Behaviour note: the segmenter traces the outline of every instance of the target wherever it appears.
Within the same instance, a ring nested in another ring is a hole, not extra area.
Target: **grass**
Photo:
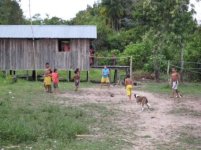
[[[117,125],[115,125],[115,119],[118,119],[119,112],[113,110],[109,110],[105,105],[97,104],[86,104],[77,106],[61,106],[56,103],[61,99],[69,100],[66,98],[59,98],[52,94],[44,93],[43,84],[42,82],[30,82],[22,80],[19,80],[15,83],[10,82],[11,78],[5,79],[0,76],[0,149],[13,146],[19,146],[19,149],[29,149],[26,147],[30,147],[33,149],[41,150],[45,149],[74,150],[105,150],[103,149],[112,150],[129,149],[133,145],[125,144],[125,142],[118,139],[118,135],[124,136],[124,131]],[[165,83],[147,83],[144,87],[144,89],[152,92],[169,93],[171,92],[171,88]],[[200,94],[201,88],[200,84],[196,83],[185,83],[185,85],[181,85],[182,92],[185,91],[189,94]],[[62,93],[74,90],[74,83],[61,82],[58,87]],[[80,139],[76,138],[76,134],[94,134],[98,133],[102,133],[102,137],[86,138]],[[99,79],[99,72],[97,71],[91,72],[93,78]],[[81,88],[94,86],[94,84],[88,83],[81,83]],[[173,145],[172,149],[176,148],[181,149],[185,149],[185,147],[177,147],[177,145]],[[193,141],[196,144],[198,137],[192,136]],[[179,142],[188,143],[183,139],[178,139]],[[99,131],[93,131],[93,129],[97,129],[98,127]],[[149,136],[145,136],[142,138],[150,138]],[[129,134],[135,134],[135,129],[134,131]]]
[[[154,83],[148,83],[144,84],[143,90],[149,91],[154,93],[158,93],[169,94],[171,93],[171,86],[167,83],[158,83],[152,82]],[[183,94],[187,95],[191,95],[200,96],[201,94],[201,83],[184,83],[179,85],[179,91]]]
[[[48,95],[38,86],[41,86],[41,83],[27,82],[21,80],[17,82],[19,83],[11,84],[4,83],[0,85],[1,94],[0,92],[0,146],[15,145],[32,144],[41,140],[52,139],[56,139],[62,142],[68,142],[75,138],[76,134],[80,134],[87,133],[88,131],[86,115],[81,109],[73,107],[63,107],[49,103],[48,99],[54,99],[54,95]]]
[[[89,74],[89,76],[90,80],[98,82],[100,82],[102,75],[102,69],[90,69]],[[68,72],[63,70],[58,70],[59,75],[60,79],[66,81],[69,76]],[[21,71],[17,71],[16,73],[18,77],[22,77],[26,78],[27,71],[25,71],[19,70]],[[81,81],[86,81],[87,77],[87,71],[81,71]],[[120,70],[122,71],[120,71],[121,80],[123,80],[123,78],[125,75],[125,71]],[[43,70],[38,70],[37,73],[38,75],[42,76],[44,72]],[[114,74],[114,70],[111,70],[110,75],[110,76],[113,81]],[[71,79],[73,79],[74,73],[74,71],[71,71]],[[31,78],[31,73],[33,72],[29,71],[28,72],[28,73]],[[8,76],[8,78],[11,78],[11,76]],[[41,80],[40,78],[37,79]]]
[[[123,142],[108,134],[106,137],[95,138],[77,139],[76,134],[91,134],[91,127],[95,128],[99,127],[101,132],[109,133],[109,129],[115,130],[110,119],[113,115],[105,106],[97,106],[90,104],[83,106],[61,106],[55,102],[60,99],[53,94],[48,94],[44,92],[43,86],[43,82],[32,82],[23,80],[19,80],[15,83],[7,82],[11,79],[6,79],[0,76],[0,144],[0,148],[9,149],[13,146],[17,149],[29,149],[29,148],[41,150],[45,149],[76,150],[80,149],[95,150],[106,149],[111,150],[122,149]],[[61,92],[74,90],[74,83],[66,83],[63,82],[58,85]],[[81,83],[81,88],[94,86],[90,83]],[[102,118],[97,118],[98,115]],[[66,97],[65,100],[69,100]],[[97,113],[97,116],[93,115]]]

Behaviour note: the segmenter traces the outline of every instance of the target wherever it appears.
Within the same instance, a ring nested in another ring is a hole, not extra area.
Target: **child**
[[[102,72],[101,85],[102,88],[103,84],[109,85],[108,86],[109,89],[110,85],[109,76],[110,72],[106,65],[105,65],[103,69],[102,68]]]
[[[44,87],[46,92],[48,92],[48,90],[45,83],[46,78],[48,75],[49,74],[53,73],[52,72],[51,68],[48,62],[45,64],[44,77]]]
[[[78,67],[74,72],[75,73],[74,77],[75,87],[75,91],[77,91],[79,87],[80,81],[80,72]]]
[[[182,97],[178,90],[178,87],[180,79],[180,75],[176,70],[175,68],[172,68],[171,80],[172,88],[172,98],[176,97],[177,98],[181,98]]]
[[[52,74],[52,78],[54,90],[55,93],[58,93],[58,89],[59,77],[58,73],[56,68],[55,68],[53,73]]]
[[[129,73],[126,77],[125,82],[125,86],[127,95],[130,101],[131,101],[131,97],[132,93],[133,83],[132,78],[131,80]]]
[[[46,91],[46,92],[51,93],[51,81],[52,83],[51,75],[51,71],[50,70],[46,70],[44,78],[44,83]]]

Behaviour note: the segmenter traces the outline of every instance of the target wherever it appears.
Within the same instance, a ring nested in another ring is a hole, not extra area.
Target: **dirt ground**
[[[132,97],[131,103],[127,98],[125,94],[125,89],[122,87],[113,87],[109,88],[105,87],[101,88],[98,85],[97,87],[80,89],[80,91],[76,92],[67,92],[64,94],[59,95],[59,97],[68,98],[68,99],[59,102],[66,105],[75,106],[86,104],[100,104],[104,106],[109,110],[114,110],[119,112],[118,115],[110,116],[110,121],[122,131],[120,132],[114,132],[113,135],[120,140],[128,144],[130,148],[129,149],[138,150],[172,149],[201,149],[201,144],[195,142],[193,145],[189,144],[188,138],[194,141],[201,138],[201,97],[184,96],[183,98],[177,99],[170,98],[169,95],[161,94],[155,94],[138,90],[134,90],[133,93],[140,95],[146,96],[151,104],[151,110],[145,109],[142,113],[140,106],[136,104],[134,97]],[[111,97],[111,94],[114,94],[114,97]],[[102,135],[107,135],[107,132]],[[98,132],[95,134],[99,134]],[[128,147],[124,148],[128,149]]]

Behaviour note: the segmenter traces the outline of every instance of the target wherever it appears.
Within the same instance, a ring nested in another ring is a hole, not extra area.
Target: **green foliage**
[[[58,17],[55,16],[50,18],[48,14],[47,13],[46,18],[43,19],[40,14],[35,14],[32,18],[32,24],[35,25],[66,25],[70,24],[70,22],[62,19]],[[31,20],[29,18],[27,21],[26,19],[26,24],[31,24]]]
[[[187,61],[200,62],[201,62],[201,27],[199,26],[195,33],[189,38],[189,42],[187,43],[185,57]]]
[[[95,3],[92,7],[88,5],[86,10],[83,10],[77,13],[75,18],[69,21],[56,17],[50,18],[47,14],[46,18],[42,18],[40,14],[35,14],[33,17],[33,24],[50,24],[55,25],[66,24],[93,25],[97,25],[97,30],[98,38],[94,41],[92,43],[96,51],[100,54],[104,51],[102,56],[111,56],[111,51],[115,49],[119,50],[121,52],[117,56],[131,55],[135,58],[134,65],[135,69],[142,69],[150,71],[154,71],[159,79],[159,74],[165,70],[165,64],[168,60],[176,62],[187,61],[199,62],[201,58],[200,55],[201,54],[200,50],[201,44],[200,39],[200,28],[193,19],[194,9],[189,9],[190,0],[178,0],[174,1],[170,0],[142,0],[138,1],[132,0],[105,0]],[[0,24],[30,24],[30,20],[24,20],[21,10],[17,1],[3,0],[0,3]],[[121,61],[124,65],[129,62]],[[145,45],[145,49],[139,45]]]
[[[1,0],[0,3],[0,24],[15,24],[13,25],[19,24],[23,24],[24,22],[23,14],[22,10],[19,5],[17,1],[15,0]]]
[[[125,52],[124,50],[124,55],[129,56],[133,56],[133,59],[134,69],[139,69],[143,68],[145,63],[147,63],[151,52],[150,48],[144,43],[138,43],[134,44],[132,43],[127,46],[126,47]]]

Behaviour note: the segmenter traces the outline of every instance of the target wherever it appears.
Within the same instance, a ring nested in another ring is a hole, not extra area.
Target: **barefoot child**
[[[125,86],[127,95],[130,101],[131,101],[132,90],[133,86],[133,82],[131,78],[130,79],[130,75],[127,75],[125,81]]]
[[[176,70],[175,68],[172,68],[171,80],[172,88],[172,97],[175,98],[173,97],[180,98],[181,96],[181,95],[178,90],[178,87],[180,79],[180,75]]]
[[[103,85],[105,84],[109,87],[108,88],[110,87],[110,83],[109,78],[110,70],[106,67],[108,66],[104,66],[103,70],[102,68],[102,72],[101,85],[101,89]]]
[[[51,72],[52,71],[48,70],[45,72],[44,83],[44,87],[45,85],[46,92],[51,93],[52,92],[51,89],[51,84],[52,80],[51,76]]]
[[[52,74],[52,78],[54,90],[54,93],[58,93],[59,91],[58,90],[59,76],[56,68],[55,68]]]
[[[80,71],[78,67],[74,72],[75,73],[74,78],[75,87],[75,91],[77,91],[79,87],[80,81]]]
[[[50,66],[48,62],[45,64],[44,77],[44,87],[46,92],[48,92],[47,86],[46,85],[45,80],[48,80],[45,78],[49,76],[48,75],[52,73],[51,67]]]

